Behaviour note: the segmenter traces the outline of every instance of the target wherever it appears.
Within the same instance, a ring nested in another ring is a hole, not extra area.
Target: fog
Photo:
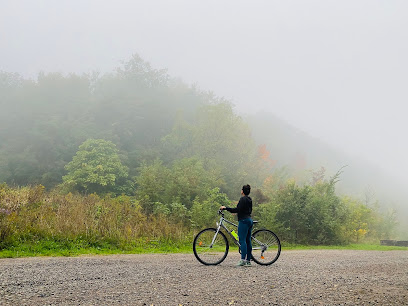
[[[371,163],[405,184],[408,171],[408,146],[405,135],[408,128],[405,103],[408,97],[406,86],[408,82],[408,1],[397,1],[204,1],[179,0],[175,1],[16,1],[0,0],[0,70],[19,73],[27,77],[35,77],[41,71],[53,71],[81,73],[95,71],[108,72],[136,52],[156,68],[167,68],[170,75],[231,100],[236,106],[236,110],[244,115],[268,111],[309,134],[351,155]]]

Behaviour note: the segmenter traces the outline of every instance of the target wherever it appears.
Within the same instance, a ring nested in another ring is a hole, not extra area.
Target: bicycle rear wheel
[[[276,234],[269,230],[262,229],[253,233],[252,237],[252,258],[257,264],[264,265],[269,265],[275,262],[279,258],[281,251],[281,246],[280,241]]]
[[[214,237],[217,231],[215,228],[207,228],[198,233],[195,238],[193,244],[193,248],[194,254],[198,261],[205,265],[216,265],[222,262],[226,257],[228,253],[229,248],[229,244],[227,239],[223,233],[219,231],[214,240]]]

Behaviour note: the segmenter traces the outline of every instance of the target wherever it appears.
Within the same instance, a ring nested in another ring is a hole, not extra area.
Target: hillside
[[[43,187],[28,187],[41,184],[46,187],[47,193],[38,201],[46,203],[53,198],[53,189],[62,196],[69,193],[77,194],[72,207],[81,207],[80,201],[92,203],[92,199],[80,197],[95,193],[102,197],[130,196],[145,216],[162,216],[173,222],[182,222],[188,229],[213,223],[214,213],[221,204],[228,205],[232,199],[236,199],[243,184],[251,183],[258,217],[279,228],[283,237],[289,241],[309,243],[341,243],[360,240],[361,236],[373,240],[383,236],[392,236],[395,225],[395,211],[386,211],[398,205],[400,221],[404,223],[402,205],[403,201],[396,184],[373,166],[357,160],[289,125],[272,114],[263,113],[244,118],[235,113],[230,102],[173,78],[164,70],[154,69],[139,56],[135,55],[112,73],[101,75],[62,75],[58,73],[40,74],[35,81],[7,72],[0,73],[0,183],[5,182],[3,196],[21,193],[18,186],[28,186],[27,190],[22,188],[21,195],[36,193]],[[3,210],[9,212],[8,203]],[[33,198],[29,194],[27,204]],[[22,217],[22,224],[27,221]]]
[[[408,204],[408,194],[402,182],[382,170],[376,165],[366,161],[362,158],[350,155],[338,148],[332,146],[319,139],[308,134],[270,113],[264,112],[246,117],[252,131],[252,135],[258,145],[265,144],[270,153],[272,159],[276,161],[276,168],[287,166],[289,174],[296,175],[300,178],[310,176],[310,172],[318,170],[324,167],[326,176],[332,176],[341,169],[342,173],[336,188],[340,194],[351,195],[360,199],[368,205],[379,205],[384,209],[397,209],[400,213],[400,224],[408,228]]]

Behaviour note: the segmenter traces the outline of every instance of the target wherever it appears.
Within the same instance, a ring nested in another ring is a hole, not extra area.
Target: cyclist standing
[[[226,210],[232,213],[237,213],[238,219],[238,233],[241,252],[241,259],[236,266],[251,266],[252,251],[251,236],[252,229],[253,225],[253,221],[251,217],[252,209],[252,200],[249,196],[251,187],[247,184],[242,187],[241,194],[242,195],[237,205],[237,207],[233,208],[222,206],[221,205],[220,210]]]

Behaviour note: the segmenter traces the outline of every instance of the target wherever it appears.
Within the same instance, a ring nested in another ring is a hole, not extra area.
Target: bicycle
[[[206,228],[199,232],[194,239],[193,246],[193,252],[198,261],[205,265],[218,265],[226,258],[229,250],[229,243],[227,238],[221,230],[222,227],[229,235],[237,246],[240,247],[237,235],[234,230],[229,230],[225,224],[229,224],[237,228],[238,225],[224,218],[224,212],[219,209],[218,214],[221,215],[219,222],[216,223],[217,228]],[[252,260],[258,264],[263,265],[271,265],[279,258],[281,251],[281,244],[279,239],[276,234],[269,230],[265,229],[261,229],[254,231],[251,237],[252,241]],[[254,224],[258,223],[256,220]]]

